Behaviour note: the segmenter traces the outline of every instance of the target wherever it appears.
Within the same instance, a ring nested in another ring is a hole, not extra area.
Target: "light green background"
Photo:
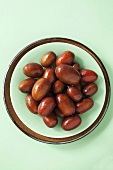
[[[111,101],[107,112],[103,120],[95,130],[87,136],[75,142],[63,145],[54,145],[41,143],[30,138],[24,134],[14,125],[6,111],[3,100],[3,83],[5,74],[9,64],[16,54],[24,47],[30,43],[39,39],[56,36],[74,39],[81,42],[89,47],[97,54],[104,64],[110,77],[111,87],[113,86],[113,20],[113,0],[38,0],[0,0],[0,170],[54,170],[92,170],[113,170],[113,115],[112,108],[113,99],[111,90]]]

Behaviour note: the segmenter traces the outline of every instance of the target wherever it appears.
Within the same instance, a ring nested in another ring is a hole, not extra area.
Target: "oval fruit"
[[[67,84],[75,85],[79,83],[80,79],[80,75],[78,71],[71,66],[64,64],[60,64],[62,65],[57,66],[55,70],[56,75],[58,79],[59,79],[63,82]]]
[[[65,94],[57,94],[56,99],[59,110],[65,115],[67,116],[72,114],[75,113],[75,106],[72,100]]]
[[[61,125],[63,129],[67,131],[72,130],[76,128],[80,125],[82,120],[81,119],[79,115],[75,115],[73,116],[69,116],[64,118]]]
[[[94,95],[97,91],[98,90],[98,86],[94,83],[92,83],[88,84],[88,85],[84,87],[83,92],[86,96],[90,96]]]
[[[41,60],[41,65],[44,67],[49,67],[50,66],[55,62],[56,58],[56,54],[54,52],[50,51],[46,53],[45,53]]]
[[[30,63],[26,64],[23,68],[23,71],[25,75],[29,77],[36,78],[42,75],[43,71],[43,69],[41,65],[37,63]]]
[[[58,119],[56,115],[52,112],[53,113],[51,113],[48,115],[47,116],[43,116],[43,120],[46,125],[50,128],[51,128],[55,127],[58,123]]]
[[[90,98],[85,98],[87,99],[83,99],[80,103],[79,101],[76,105],[76,113],[77,113],[81,114],[87,111],[93,107],[94,103],[92,99]]]
[[[79,71],[80,69],[80,65],[78,63],[74,63],[73,66],[75,69]]]
[[[69,86],[67,89],[66,94],[67,92],[67,94],[73,101],[78,102],[82,99],[83,96],[81,92],[76,88],[72,86]]]
[[[55,69],[55,68],[46,68],[42,77],[48,79],[52,85],[56,80]]]
[[[19,86],[18,87],[21,92],[26,93],[30,93],[34,84],[35,84],[36,80],[32,78],[27,78],[29,79],[26,79],[20,82]]]
[[[31,94],[28,94],[26,97],[26,105],[29,110],[33,113],[37,114],[38,102],[35,100],[33,98]]]
[[[80,70],[81,78],[81,82],[86,83],[92,83],[96,81],[98,77],[98,76],[93,70],[83,69],[84,70]]]
[[[44,78],[41,78],[37,80],[34,85],[32,89],[32,97],[37,101],[41,100],[42,98],[46,96],[49,91],[51,87],[51,85],[48,79]]]
[[[60,65],[61,64],[67,64],[71,65],[74,61],[74,53],[73,53],[70,51],[66,51],[61,54],[60,55],[56,60],[56,66]]]
[[[65,85],[62,81],[58,80],[54,82],[56,83],[53,84],[53,93],[57,94],[62,92],[64,90],[65,86]]]
[[[46,116],[50,114],[53,110],[55,108],[56,104],[55,100],[51,97],[46,97],[42,99],[38,107],[38,113],[42,116]]]
[[[64,118],[66,116],[57,108],[55,108],[54,111],[57,117]]]

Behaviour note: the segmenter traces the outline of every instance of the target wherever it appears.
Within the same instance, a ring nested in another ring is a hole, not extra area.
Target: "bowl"
[[[57,144],[66,143],[78,140],[85,136],[95,129],[99,123],[100,123],[106,112],[109,104],[110,96],[110,87],[109,78],[106,70],[102,62],[96,54],[90,49],[81,43],[74,40],[69,39],[65,38],[53,37],[55,38],[48,38],[36,41],[26,47],[19,52],[15,57],[9,66],[8,70],[6,74],[4,85],[4,99],[7,111],[12,120],[19,129],[27,135],[36,140],[43,142]],[[75,129],[70,131],[64,131],[61,127],[61,122],[60,118],[57,126],[53,128],[49,128],[44,124],[42,119],[40,115],[32,114],[27,108],[25,104],[25,100],[26,94],[21,93],[18,89],[18,85],[23,79],[28,78],[23,74],[22,69],[27,63],[34,62],[40,63],[40,60],[43,55],[44,54],[49,51],[54,51],[57,56],[67,50],[72,51],[75,55],[75,61],[80,63],[81,68],[89,69],[93,70],[98,74],[98,78],[96,82],[98,86],[98,91],[92,98],[94,101],[94,107],[85,113],[80,115],[82,120],[81,125]]]

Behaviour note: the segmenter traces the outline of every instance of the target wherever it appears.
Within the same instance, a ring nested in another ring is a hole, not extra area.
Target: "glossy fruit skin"
[[[75,102],[79,102],[82,98],[83,96],[81,92],[76,88],[72,86],[69,86],[67,89],[66,94]]]
[[[45,97],[49,91],[51,87],[51,85],[48,79],[44,78],[41,78],[37,80],[34,85],[32,89],[32,97],[37,101],[38,101]]]
[[[66,117],[65,116],[59,109],[57,106],[54,110],[55,113],[57,117],[62,118]]]
[[[55,72],[58,79],[59,79],[66,84],[74,85],[78,84],[80,80],[80,76],[79,72],[72,67],[72,66],[64,64],[62,64],[60,65],[55,68]]]
[[[57,94],[62,92],[64,90],[65,86],[65,85],[62,81],[58,80],[54,82],[56,83],[53,84],[53,93]]]
[[[31,94],[28,94],[26,97],[26,105],[27,107],[32,113],[37,114],[38,102],[34,100]]]
[[[79,115],[72,115],[74,116],[69,116],[64,118],[61,125],[63,129],[67,131],[72,130],[76,128],[80,125],[82,121]]]
[[[43,116],[43,120],[46,125],[50,128],[51,128],[55,127],[58,123],[58,119],[56,115],[52,112],[53,113],[51,113],[48,115],[47,116]]]
[[[56,59],[56,54],[52,51],[48,51],[50,52],[45,53],[41,60],[41,65],[44,67],[49,67],[54,63]]]
[[[65,94],[60,93],[59,95],[58,93],[56,97],[57,105],[59,109],[64,115],[68,116],[74,113],[75,113],[75,106],[72,100]]]
[[[46,68],[42,77],[48,79],[52,85],[56,80],[55,69],[56,68],[49,68],[51,67],[47,68]]]
[[[80,65],[78,63],[74,63],[73,66],[75,69],[79,71],[80,69]]]
[[[79,101],[76,105],[76,113],[82,114],[83,113],[84,113],[93,107],[94,103],[92,99],[90,98],[85,98],[87,99],[83,99],[80,103]]]
[[[98,76],[93,70],[83,69],[84,70],[80,70],[81,78],[81,82],[86,83],[92,83],[96,81],[98,77]]]
[[[86,85],[83,90],[83,92],[85,95],[86,96],[92,96],[98,91],[98,87],[95,83],[91,83],[87,85]]]
[[[34,84],[35,84],[36,80],[32,78],[27,78],[29,79],[26,79],[20,82],[19,86],[18,87],[19,90],[24,93],[30,93]]]
[[[61,64],[66,64],[70,65],[74,62],[74,58],[75,56],[73,55],[75,54],[70,51],[66,51],[61,54],[59,56],[56,60],[56,66],[60,65]]]
[[[56,104],[55,100],[51,97],[46,97],[42,99],[38,107],[38,113],[42,116],[46,116],[50,114],[54,109],[56,105]]]
[[[29,77],[36,78],[41,76],[43,72],[43,69],[41,65],[37,63],[30,63],[26,64],[23,68],[23,71],[25,75]]]

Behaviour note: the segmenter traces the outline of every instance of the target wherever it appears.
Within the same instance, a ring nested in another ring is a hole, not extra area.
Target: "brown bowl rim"
[[[106,70],[102,62],[99,58],[93,51],[83,44],[77,41],[71,39],[58,37],[54,37],[50,38],[47,38],[36,41],[30,44],[20,51],[15,57],[9,66],[9,67],[6,74],[4,82],[4,101],[6,108],[7,111],[10,117],[16,126],[23,132],[30,137],[36,140],[47,143],[54,144],[62,144],[72,142],[77,140],[80,139],[88,134],[96,128],[103,118],[107,110],[109,104],[110,98],[110,83],[108,75]],[[102,109],[96,120],[87,128],[81,132],[75,135],[69,136],[70,137],[56,138],[48,137],[37,133],[32,130],[23,123],[19,118],[13,107],[10,96],[10,83],[13,72],[16,66],[22,57],[28,52],[38,46],[49,43],[54,43],[52,42],[57,42],[70,44],[76,46],[77,46],[85,51],[93,57],[100,67],[103,73],[105,81],[106,88],[106,92],[105,99]]]

